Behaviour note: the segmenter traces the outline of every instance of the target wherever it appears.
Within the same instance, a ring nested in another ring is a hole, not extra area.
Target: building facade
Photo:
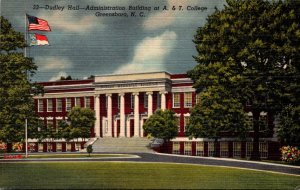
[[[197,103],[198,99],[193,87],[193,82],[184,74],[172,74],[165,72],[155,72],[151,73],[129,74],[96,76],[93,80],[72,80],[40,83],[44,88],[45,92],[43,96],[36,96],[35,99],[36,110],[42,122],[46,125],[56,127],[59,120],[66,120],[68,112],[75,106],[86,107],[95,111],[96,119],[95,126],[91,131],[91,137],[95,137],[99,138],[104,137],[123,138],[144,137],[147,135],[143,130],[143,123],[158,109],[172,109],[176,114],[178,126],[178,135],[166,149],[160,151],[177,154],[182,154],[198,156],[210,156],[214,155],[214,143],[209,139],[188,139],[185,135],[185,127],[189,121],[190,113],[190,109]],[[224,138],[219,141],[217,147],[217,156],[226,157],[248,157],[252,148],[251,139],[247,142],[241,142],[233,136],[232,138]],[[270,151],[275,146],[271,144],[276,140],[271,136],[265,136],[260,144],[262,157],[266,158],[270,156]],[[67,150],[65,142],[59,142],[60,150]],[[268,121],[265,113],[262,113],[262,118]],[[249,110],[249,115],[251,118],[251,113]],[[82,146],[83,142],[77,146]]]

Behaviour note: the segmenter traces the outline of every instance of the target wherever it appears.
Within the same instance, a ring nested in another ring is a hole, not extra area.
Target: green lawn
[[[45,188],[50,189],[54,188],[79,189],[94,188],[98,189],[117,188],[121,189],[128,188],[146,188],[150,189],[157,188],[174,189],[187,188],[206,189],[204,188],[221,189],[235,188],[238,189],[295,189],[295,187],[300,185],[300,176],[294,176],[264,172],[218,167],[202,166],[178,164],[145,163],[99,162],[58,162],[56,163],[0,163],[0,188],[10,188],[14,189],[18,188],[27,189],[32,188],[41,189]]]

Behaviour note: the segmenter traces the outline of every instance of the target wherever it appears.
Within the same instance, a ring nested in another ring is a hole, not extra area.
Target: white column
[[[148,117],[150,117],[153,113],[153,95],[152,97],[153,93],[154,92],[148,92],[146,93],[148,96]]]
[[[113,123],[114,133],[114,137],[117,138],[117,120],[114,120]]]
[[[161,109],[164,110],[166,109],[166,96],[167,92],[165,90],[164,92],[160,92],[161,96]]]
[[[139,95],[138,97],[139,93],[133,93],[134,97],[134,137],[138,137],[139,135],[139,123],[140,125],[139,120]]]
[[[106,94],[107,98],[107,118],[108,122],[106,123],[108,123],[107,128],[108,126],[108,132],[107,136],[112,137],[112,94]]]
[[[144,137],[144,132],[143,128],[144,120],[142,117],[140,123],[141,128],[140,133],[140,137]]]
[[[94,130],[96,134],[95,133],[96,137],[100,137],[100,95],[96,95],[95,98],[95,114],[96,118]]]
[[[125,102],[124,93],[121,93],[119,94],[120,98],[120,137],[125,137]]]
[[[129,137],[130,137],[130,119],[129,118],[126,120],[127,132],[126,136]]]

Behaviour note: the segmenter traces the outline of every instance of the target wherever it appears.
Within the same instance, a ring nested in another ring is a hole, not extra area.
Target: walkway
[[[246,161],[242,160],[229,159],[206,157],[196,157],[180,155],[176,155],[155,153],[132,153],[138,157],[128,158],[130,157],[124,158],[84,158],[78,159],[67,158],[61,159],[57,158],[39,159],[17,160],[1,160],[0,162],[42,162],[46,162],[44,161],[50,162],[55,161],[53,162],[62,161],[82,161],[86,162],[87,161],[111,161],[142,162],[148,162],[171,163],[177,163],[194,164],[216,166],[221,166],[241,168],[260,170],[267,171],[283,173],[287,174],[300,175],[300,166],[294,166],[261,162]]]

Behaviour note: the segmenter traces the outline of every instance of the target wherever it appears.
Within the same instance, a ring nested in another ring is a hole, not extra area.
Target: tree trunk
[[[260,111],[253,111],[253,132],[254,130],[253,137],[253,149],[250,160],[260,160],[259,145],[259,140],[260,136],[259,131],[259,121]]]

